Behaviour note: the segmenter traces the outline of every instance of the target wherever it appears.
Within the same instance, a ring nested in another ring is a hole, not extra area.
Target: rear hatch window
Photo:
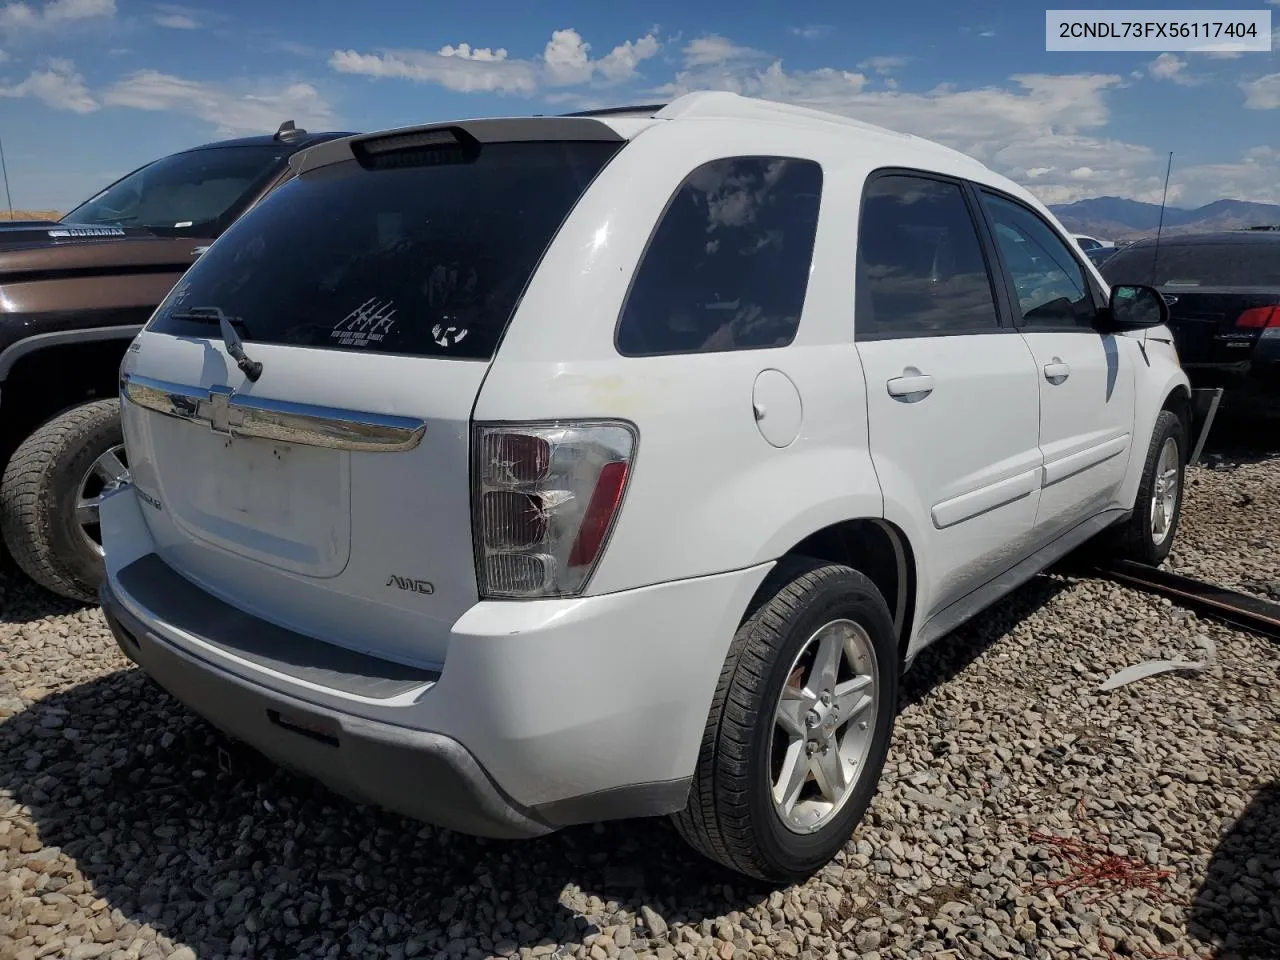
[[[1099,267],[1109,285],[1132,283],[1165,287],[1242,287],[1280,285],[1280,243],[1257,242],[1164,245],[1160,247],[1157,260],[1154,245],[1120,251]]]
[[[187,273],[156,313],[150,330],[180,336],[217,337],[217,326],[199,316],[200,308],[216,307],[231,318],[245,341],[337,350],[480,360],[491,359],[516,305],[551,239],[582,193],[620,146],[617,142],[536,142],[474,144],[468,151],[414,151],[395,160],[365,166],[353,159],[305,173],[277,190],[233,225]]]

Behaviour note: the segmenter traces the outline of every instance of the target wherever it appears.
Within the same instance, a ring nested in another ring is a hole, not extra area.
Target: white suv
[[[349,795],[466,833],[516,838],[606,819],[668,814],[697,850],[744,874],[779,882],[810,874],[845,844],[872,797],[892,735],[899,677],[919,651],[1074,548],[1102,535],[1124,555],[1156,563],[1168,552],[1177,522],[1191,396],[1153,289],[1106,286],[1056,220],[1024,190],[952,149],[843,118],[723,93],[697,93],[653,109],[434,124],[328,142],[295,157],[296,177],[231,227],[186,274],[132,345],[120,372],[124,428],[133,480],[101,506],[108,576],[101,598],[121,648],[154,679],[225,732]]]

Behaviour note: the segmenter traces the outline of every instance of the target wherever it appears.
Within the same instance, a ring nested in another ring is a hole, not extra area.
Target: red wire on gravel
[[[1050,889],[1057,895],[1093,889],[1092,895],[1085,898],[1085,902],[1091,903],[1117,889],[1126,890],[1143,889],[1160,900],[1168,900],[1168,895],[1158,884],[1176,874],[1170,869],[1152,867],[1130,856],[1117,855],[1082,840],[1055,836],[1034,830],[1029,836],[1033,841],[1053,846],[1061,858],[1070,865],[1070,872],[1064,878],[1044,880],[1035,885],[1035,890]]]
[[[1142,890],[1162,903],[1171,899],[1161,883],[1176,874],[1172,869],[1153,867],[1131,856],[1114,854],[1104,847],[1081,839],[1057,836],[1033,829],[1029,834],[1031,841],[1049,846],[1068,866],[1068,873],[1063,878],[1042,880],[1033,886],[1034,891],[1049,889],[1056,895],[1088,893],[1083,902],[1093,903],[1112,893],[1127,890]],[[1180,954],[1163,952],[1155,954],[1142,954],[1143,960],[1183,960]],[[1133,960],[1115,954],[1114,946],[1101,942],[1107,960]],[[1075,818],[1083,830],[1087,828],[1083,821],[1085,801],[1082,797],[1076,805]]]

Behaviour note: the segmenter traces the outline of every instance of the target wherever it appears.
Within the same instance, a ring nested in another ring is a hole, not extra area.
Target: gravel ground
[[[923,655],[905,683],[901,716],[880,794],[841,859],[804,885],[771,891],[723,874],[690,855],[662,820],[583,828],[527,843],[487,842],[451,835],[342,800],[306,780],[240,756],[230,775],[216,769],[214,733],[150,684],[117,653],[98,611],[57,604],[16,581],[0,581],[0,960],[59,958],[388,957],[580,956],[600,960],[772,957],[818,960],[870,958],[1280,957],[1280,645],[1202,620],[1163,601],[1104,581],[1058,573],[1042,577]],[[1266,593],[1280,581],[1280,459],[1215,459],[1215,468],[1193,470],[1174,567],[1193,575]],[[1108,694],[1095,689],[1111,672],[1149,657],[1203,658],[1212,645],[1217,658],[1207,670],[1152,677]]]

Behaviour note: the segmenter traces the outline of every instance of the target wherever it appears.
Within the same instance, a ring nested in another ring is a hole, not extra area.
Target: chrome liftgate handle
[[[399,452],[416,448],[425,433],[427,424],[420,419],[358,411],[237,394],[228,387],[202,388],[131,374],[121,377],[121,396],[129,403],[165,416],[206,425],[215,433],[245,438],[249,437],[331,449],[364,452]]]

